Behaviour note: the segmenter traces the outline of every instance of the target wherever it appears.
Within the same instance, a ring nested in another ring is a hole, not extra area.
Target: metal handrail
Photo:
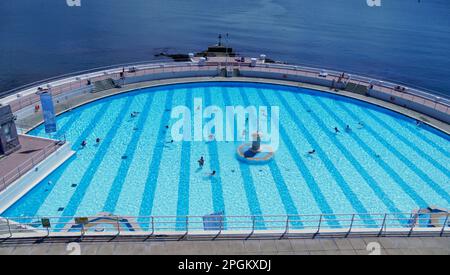
[[[53,143],[48,145],[41,149],[41,152],[33,156],[29,159],[22,163],[16,168],[5,175],[1,176],[0,187],[0,192],[4,190],[11,184],[21,177],[25,174],[34,169],[44,160],[50,155],[57,151],[58,147]]]
[[[447,105],[450,106],[450,98],[446,95],[442,94],[438,92],[419,87],[415,87],[399,82],[394,82],[382,80],[361,75],[362,74],[351,74],[349,79],[363,82],[367,84],[377,83],[375,85],[383,87],[390,89],[393,89],[400,84],[406,88],[405,93],[409,93],[412,95],[419,96],[425,98],[429,100],[438,101]],[[299,65],[277,64],[272,64],[268,63],[266,64],[257,64],[256,67],[271,68],[294,70],[298,71],[300,70],[314,74],[318,74],[325,71],[331,76],[337,77],[343,73],[336,71],[330,70],[326,70],[318,68],[307,67]],[[410,91],[414,91],[416,93],[410,93]]]
[[[37,97],[35,93],[39,87],[51,87],[52,94],[56,96],[65,92],[66,86],[70,86],[67,91],[74,90],[70,88],[73,84],[77,84],[77,89],[87,86],[86,81],[91,79],[91,82],[111,78],[115,76],[115,80],[119,80],[119,75],[124,67],[115,67],[106,71],[94,71],[89,74],[77,75],[74,73],[73,77],[78,76],[72,80],[70,77],[57,77],[57,81],[64,83],[48,82],[42,81],[41,85],[31,86],[25,90],[17,91],[16,94],[21,95],[7,102],[6,101],[2,104],[8,104],[12,106],[18,104],[19,109],[26,107],[39,102],[39,97]],[[136,67],[136,71],[130,72],[125,71],[125,74],[136,76],[137,73],[150,71],[147,73],[141,75],[146,75],[152,71],[160,69],[164,70],[168,68],[174,69],[175,68],[195,68],[196,66],[193,67],[191,62],[174,62],[172,63],[156,63],[137,65],[133,63]],[[207,64],[201,68],[215,67],[211,64]],[[12,96],[11,95],[2,99],[5,100]],[[23,95],[20,93],[27,93]]]
[[[369,80],[380,81],[386,83],[395,83],[395,86],[399,84],[403,86],[407,86],[410,88],[415,89],[419,91],[424,91],[429,94],[445,98],[450,101],[450,96],[441,92],[431,89],[427,88],[417,85],[408,84],[398,80],[386,79],[380,79],[380,78],[367,75],[354,71],[346,69],[344,70],[340,70],[338,69],[315,64],[308,64],[303,62],[303,63],[288,64],[286,63],[266,63],[270,66],[274,65],[280,67],[295,67],[312,70],[311,72],[317,73],[317,70],[324,71],[329,73],[340,74],[345,71],[345,73],[349,74],[353,77],[358,78],[363,78]]]
[[[77,72],[51,78],[30,84],[8,91],[10,93],[18,93],[26,89],[36,88],[40,85],[48,84],[52,86],[57,85],[53,83],[57,81],[67,80],[67,78],[77,76],[76,81],[80,81],[84,78],[89,77],[88,73],[94,74],[95,73],[101,75],[93,75],[90,77],[98,77],[106,75],[120,72],[123,68],[133,66],[140,66],[138,70],[152,70],[162,68],[163,70],[167,68],[187,67],[191,68],[198,63],[188,62],[172,62],[166,61],[162,64],[160,60],[153,60],[155,61],[130,63],[103,67]],[[450,99],[445,95],[438,94],[434,91],[426,92],[424,88],[416,88],[408,86],[404,92],[409,94],[450,106]],[[315,74],[319,74],[325,70],[321,69],[297,65],[277,64],[267,63],[265,64],[257,64],[255,68],[262,68],[283,69],[297,71],[303,71]],[[349,76],[351,80],[361,81],[368,85],[372,84],[394,90],[399,85],[393,82],[385,81],[363,76],[359,74]],[[248,64],[243,64],[239,62],[231,62],[231,64],[238,65],[240,69],[251,66]],[[327,73],[337,78],[341,73],[336,71],[326,70]],[[220,65],[220,62],[209,62],[202,66],[204,67]]]
[[[233,215],[229,216],[223,215],[217,215],[226,218],[247,218],[251,217],[260,218],[280,218],[289,216],[290,217],[317,217],[322,216],[327,217],[331,216],[352,217],[353,215],[358,216],[373,216],[383,217],[384,215],[391,216],[401,216],[410,215],[413,213],[399,212],[394,212],[388,213],[376,212],[374,213],[337,213],[307,214],[288,214],[290,215],[282,214],[254,215]],[[141,216],[123,215],[119,215],[123,219],[129,219],[133,218],[140,219],[149,219],[153,218],[164,219],[180,219],[184,220],[186,216],[167,215],[155,216]],[[70,219],[75,217],[73,216],[49,216],[45,218],[62,219]],[[32,219],[39,218],[42,216],[24,216],[20,217],[11,217],[11,219],[17,218],[22,219]],[[190,219],[194,218],[201,219],[205,217],[201,215],[189,215]],[[88,218],[98,218],[98,216],[85,216]],[[382,220],[382,218],[366,218],[372,220],[376,219],[378,220]],[[410,219],[408,218],[401,218],[404,219]],[[400,219],[399,217],[394,219]],[[352,219],[346,219],[349,221]]]
[[[331,229],[333,233],[347,236],[354,232],[369,231],[378,235],[392,231],[397,233],[401,231],[410,237],[415,231],[435,233],[442,235],[449,230],[449,215],[447,214],[442,227],[431,229],[427,226],[423,227],[430,218],[415,217],[413,223],[411,218],[399,218],[399,215],[406,217],[413,213],[378,213],[370,214],[371,219],[357,219],[358,216],[369,215],[353,213],[354,214],[285,215],[226,216],[222,216],[219,228],[215,230],[206,230],[203,226],[203,216],[144,216],[140,217],[108,216],[103,218],[110,218],[110,221],[96,222],[89,222],[89,226],[82,224],[76,229],[75,217],[45,217],[51,221],[51,228],[45,227],[39,224],[42,217],[9,217],[5,219],[0,219],[0,238],[6,234],[9,238],[18,233],[37,234],[43,232],[47,235],[66,233],[85,235],[90,232],[94,232],[98,235],[107,235],[112,234],[116,235],[127,234],[132,231],[126,229],[129,224],[139,225],[139,230],[132,233],[152,236],[159,233],[174,233],[186,237],[197,232],[217,237],[224,232],[241,231],[250,232],[249,237],[254,234],[277,231],[284,236],[304,231],[305,233],[309,232],[316,235]],[[342,225],[337,228],[326,223],[330,221],[327,216],[331,216]],[[179,229],[176,225],[180,222],[184,224],[184,229]],[[364,221],[374,222],[375,226],[368,226]],[[292,224],[299,221],[305,224],[301,226]],[[241,218],[246,218],[246,224],[242,225]],[[263,221],[265,225],[257,225],[258,221]],[[89,220],[102,217],[85,217]],[[98,226],[102,227],[103,231],[97,232]],[[402,223],[398,220],[408,220],[408,223]],[[307,220],[313,216],[315,220]],[[284,217],[282,220],[277,218]]]
[[[37,81],[26,84],[6,91],[1,92],[1,97],[9,96],[9,95],[20,92],[20,91],[38,86],[42,86],[47,83],[65,79],[66,78],[85,74],[104,71],[105,70],[126,67],[143,65],[161,63],[161,62],[168,63],[175,62],[169,59],[158,59],[160,60],[141,61],[135,62],[123,63],[112,65],[102,66],[85,70],[82,70],[56,76]]]

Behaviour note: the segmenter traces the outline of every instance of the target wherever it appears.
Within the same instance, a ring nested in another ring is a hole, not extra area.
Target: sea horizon
[[[1,1],[0,6],[3,15],[0,20],[0,96],[9,90],[32,82],[68,73],[110,65],[159,59],[156,55],[161,52],[186,54],[203,50],[216,42],[219,34],[229,34],[228,44],[243,56],[257,56],[264,54],[277,61],[326,68],[388,80],[450,96],[450,56],[446,53],[450,52],[450,3],[444,0],[432,1],[401,0],[395,1],[382,1],[382,7],[369,7],[365,0],[311,1],[275,0],[253,1],[245,0],[233,5],[223,0],[208,2],[207,9],[204,1],[150,1],[138,0],[126,1],[112,0],[107,3],[99,1],[81,1],[81,7],[69,7],[64,0],[20,1]]]

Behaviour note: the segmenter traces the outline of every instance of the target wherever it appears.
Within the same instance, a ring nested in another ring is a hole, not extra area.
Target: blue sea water
[[[229,43],[244,55],[258,55],[262,53],[273,59],[358,73],[384,79],[397,81],[434,90],[449,95],[450,89],[450,2],[446,0],[382,0],[382,7],[370,8],[364,0],[263,0],[259,1],[155,0],[83,0],[80,8],[68,7],[65,0],[2,0],[0,4],[0,92],[31,82],[65,73],[114,64],[154,59],[154,54],[167,50],[173,53],[185,53],[202,50],[215,42],[218,33],[230,33]]]
[[[226,83],[199,83],[144,89],[100,100],[73,110],[58,117],[59,135],[65,135],[77,154],[1,215],[6,217],[51,216],[93,216],[105,212],[125,216],[200,216],[221,212],[229,216],[364,213],[409,213],[416,209],[432,205],[450,209],[450,137],[427,126],[416,126],[414,120],[393,112],[354,100],[306,89],[262,84]],[[176,120],[171,118],[171,110],[176,106],[183,105],[192,108],[194,98],[201,98],[206,106],[215,105],[223,109],[227,106],[278,106],[280,111],[280,146],[273,161],[265,165],[249,165],[236,159],[236,149],[241,142],[171,142],[170,129]],[[46,136],[43,126],[31,131],[31,135]],[[205,166],[200,170],[196,161],[205,155]],[[259,228],[272,228],[265,220],[258,220]],[[217,175],[211,178],[205,174],[217,170]],[[89,143],[81,150],[80,144],[84,139]],[[178,221],[175,228],[183,228],[184,222]],[[136,118],[129,117],[131,112],[140,112]],[[308,156],[307,152],[316,149],[315,156]],[[97,136],[102,140],[99,145],[94,144]],[[334,126],[342,130],[338,135],[334,131]],[[344,131],[347,124],[353,131]]]

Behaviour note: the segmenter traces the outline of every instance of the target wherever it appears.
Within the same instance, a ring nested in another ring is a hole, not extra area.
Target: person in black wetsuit
[[[201,168],[203,168],[205,161],[203,157],[203,155],[198,161],[200,169]]]

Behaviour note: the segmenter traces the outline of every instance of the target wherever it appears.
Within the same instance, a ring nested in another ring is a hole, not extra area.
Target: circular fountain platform
[[[243,162],[245,162],[251,164],[265,164],[269,162],[273,159],[274,155],[274,151],[273,151],[272,147],[271,147],[267,145],[261,145],[259,150],[255,152],[255,151],[252,150],[252,144],[250,143],[246,143],[238,147],[237,152],[238,159]]]

